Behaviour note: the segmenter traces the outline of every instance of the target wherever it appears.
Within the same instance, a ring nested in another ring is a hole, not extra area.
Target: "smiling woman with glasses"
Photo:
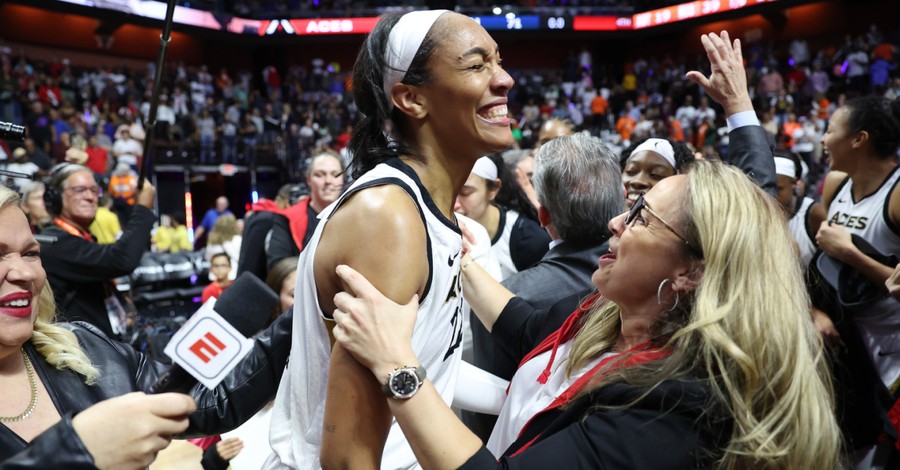
[[[661,222],[664,227],[670,231],[686,244],[688,248],[697,258],[702,259],[702,253],[693,246],[689,241],[649,207],[644,198],[644,193],[641,193],[638,198],[631,207],[627,213],[624,222],[625,226],[631,226],[637,220],[642,223],[644,221],[640,211],[645,210]]]

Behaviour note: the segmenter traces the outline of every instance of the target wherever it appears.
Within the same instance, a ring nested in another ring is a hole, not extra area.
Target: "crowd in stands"
[[[316,58],[308,64],[295,64],[283,71],[271,66],[255,74],[245,70],[211,70],[205,65],[172,64],[165,71],[155,131],[157,147],[188,150],[195,164],[252,164],[263,161],[280,165],[290,181],[301,181],[311,156],[323,150],[339,154],[345,166],[351,157],[345,149],[359,114],[349,94],[351,76],[339,64]],[[35,61],[23,56],[7,55],[0,57],[0,120],[26,124],[29,137],[21,145],[0,142],[0,157],[8,170],[44,176],[55,162],[80,162],[96,173],[112,198],[114,212],[121,213],[134,204],[136,172],[141,164],[154,65],[140,71],[123,67],[83,68],[64,59],[52,62]],[[623,64],[597,63],[586,48],[570,52],[561,69],[507,69],[518,84],[510,91],[510,113],[514,121],[515,149],[533,149],[541,126],[551,117],[570,122],[576,130],[588,130],[618,152],[648,137],[665,137],[688,144],[697,154],[709,157],[726,152],[728,138],[722,114],[696,85],[683,79],[685,71],[704,67],[701,59],[669,55],[638,57]],[[813,194],[825,170],[820,141],[831,113],[846,99],[869,93],[891,97],[900,96],[900,76],[897,71],[898,31],[883,32],[873,25],[865,35],[836,38],[813,50],[802,37],[781,45],[747,44],[744,55],[753,104],[777,148],[799,154],[805,165],[809,194]],[[17,187],[24,182],[13,178],[6,182]]]

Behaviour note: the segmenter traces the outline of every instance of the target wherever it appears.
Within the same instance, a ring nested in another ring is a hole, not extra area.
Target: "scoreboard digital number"
[[[509,13],[505,15],[483,16],[473,16],[472,18],[487,30],[537,30],[542,28],[539,15],[517,15]]]

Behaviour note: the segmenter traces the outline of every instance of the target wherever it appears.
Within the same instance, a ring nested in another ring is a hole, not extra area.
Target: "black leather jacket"
[[[76,335],[86,353],[102,373],[95,385],[87,386],[82,377],[68,370],[62,371],[51,367],[29,342],[25,344],[25,349],[62,418],[58,423],[29,443],[0,423],[0,469],[94,469],[93,459],[72,427],[72,416],[96,403],[131,392],[147,390],[168,367],[135,351],[131,346],[108,339],[96,328],[84,322],[63,324]],[[267,330],[256,337],[253,349],[223,381],[214,391],[198,384],[190,391],[197,404],[197,411],[191,415],[189,430],[180,438],[220,434],[235,428],[250,418],[274,397],[289,355],[291,340],[292,312],[281,315]]]

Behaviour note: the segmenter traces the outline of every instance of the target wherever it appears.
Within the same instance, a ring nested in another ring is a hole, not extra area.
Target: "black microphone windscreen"
[[[251,337],[263,329],[271,315],[279,306],[279,297],[274,291],[255,275],[248,271],[241,274],[230,287],[224,290],[216,301],[214,310],[246,337]]]

